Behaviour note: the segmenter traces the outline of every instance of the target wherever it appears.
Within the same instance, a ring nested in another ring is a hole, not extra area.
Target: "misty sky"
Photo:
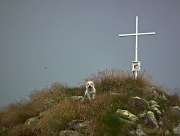
[[[145,70],[154,77],[155,83],[162,84],[172,89],[180,85],[180,21],[180,0],[0,0],[0,106],[7,104],[15,99],[25,98],[34,89],[41,89],[45,86],[49,86],[54,82],[59,82],[66,83],[71,86],[75,86],[90,74],[108,68],[114,68],[131,71],[131,64],[135,57],[135,36],[127,37],[119,37],[118,34],[135,33],[135,17],[139,16],[139,32],[156,32],[155,35],[139,36],[139,61],[141,61],[141,70]]]

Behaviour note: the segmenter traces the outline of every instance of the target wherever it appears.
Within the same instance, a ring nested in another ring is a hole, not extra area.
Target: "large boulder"
[[[136,96],[137,97],[133,97],[131,98],[133,101],[134,106],[138,109],[144,110],[148,107],[149,103],[149,102],[144,99],[141,98]]]
[[[152,111],[148,111],[147,113],[147,117],[149,125],[150,125],[154,128],[159,128],[157,121],[153,112]]]
[[[127,119],[130,121],[134,121],[134,122],[138,120],[137,116],[131,113],[127,110],[118,109],[116,112],[117,115],[122,118]]]
[[[59,136],[84,136],[84,135],[79,133],[75,131],[69,130],[64,130],[66,131],[61,131],[59,134]]]

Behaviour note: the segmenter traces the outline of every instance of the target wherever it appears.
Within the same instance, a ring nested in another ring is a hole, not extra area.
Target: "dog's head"
[[[93,79],[91,80],[85,80],[86,84],[86,89],[90,91],[94,88],[94,80]]]

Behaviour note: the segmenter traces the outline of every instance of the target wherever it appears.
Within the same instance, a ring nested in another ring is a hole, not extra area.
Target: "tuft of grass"
[[[78,87],[70,87],[64,84],[57,82],[53,83],[50,88],[46,87],[41,90],[35,90],[31,93],[29,97],[29,101],[22,100],[11,103],[6,107],[0,110],[0,135],[17,136],[32,136],[30,135],[39,136],[49,135],[53,132],[59,133],[60,131],[68,129],[67,123],[75,119],[87,120],[91,122],[86,131],[81,132],[85,135],[94,136],[119,136],[128,135],[128,132],[137,126],[123,122],[117,118],[116,113],[117,109],[121,109],[128,110],[133,114],[138,115],[144,111],[139,110],[134,107],[130,98],[137,96],[147,100],[151,100],[153,99],[149,94],[150,89],[153,81],[152,76],[148,75],[145,71],[139,73],[138,79],[134,80],[134,76],[129,72],[116,69],[105,69],[89,76],[87,78],[95,80],[95,85],[97,92],[95,100],[89,101],[88,100],[82,103],[76,102],[71,101],[70,97],[77,95],[84,95],[85,85],[81,85]],[[178,95],[168,96],[166,95],[169,101],[165,101],[157,99],[158,104],[165,110],[166,114],[166,121],[163,122],[163,128],[162,132],[168,129],[168,130],[172,131],[172,125],[177,122],[178,116],[173,114],[170,110],[168,106],[175,106],[180,104],[180,100]],[[153,132],[151,127],[143,124],[140,120],[138,123],[143,127],[143,129],[147,135],[164,135],[154,129]],[[29,118],[31,118],[39,115],[40,112],[42,116],[37,124],[30,126],[24,125],[25,121]],[[52,108],[46,109],[43,104],[45,99],[52,99],[55,101],[55,105]],[[156,91],[161,95],[166,91],[160,87],[155,86]],[[119,95],[112,96],[111,93],[116,93]]]

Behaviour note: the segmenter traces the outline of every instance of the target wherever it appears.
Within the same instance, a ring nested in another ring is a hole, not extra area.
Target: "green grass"
[[[69,87],[64,84],[56,82],[52,84],[50,88],[44,88],[41,90],[35,90],[31,93],[29,97],[29,101],[22,100],[11,103],[6,107],[0,109],[0,136],[32,136],[39,136],[50,135],[51,132],[59,132],[68,128],[66,124],[75,119],[79,119],[91,121],[91,125],[87,128],[86,132],[82,132],[88,136],[124,136],[128,135],[128,132],[134,128],[134,125],[123,122],[117,118],[116,113],[117,109],[121,109],[128,110],[133,114],[138,115],[144,111],[138,110],[134,107],[130,98],[137,96],[147,100],[152,100],[152,98],[149,94],[149,89],[151,88],[153,80],[152,77],[144,72],[141,72],[139,77],[135,81],[133,76],[127,71],[123,71],[116,69],[107,69],[102,71],[98,71],[97,74],[92,74],[86,78],[95,80],[95,85],[97,92],[95,100],[91,101],[86,101],[82,103],[74,102],[70,101],[70,97],[76,95],[84,95],[85,88],[84,84],[77,87]],[[163,135],[163,132],[168,129],[168,130],[172,131],[172,125],[177,122],[178,116],[169,111],[169,106],[173,106],[180,105],[180,100],[178,95],[168,96],[166,95],[169,101],[165,101],[158,99],[156,100],[160,106],[164,109],[167,115],[167,120],[163,122],[163,129],[161,133],[155,130],[152,131],[151,127],[142,123],[142,121],[137,122],[143,127],[144,132],[148,135]],[[36,125],[28,126],[24,124],[27,119],[37,116],[41,112],[43,116]],[[56,105],[51,108],[46,110],[43,105],[45,99],[53,99]],[[155,86],[157,92],[162,95],[164,91],[164,88]],[[118,93],[118,96],[110,96],[110,93]]]

